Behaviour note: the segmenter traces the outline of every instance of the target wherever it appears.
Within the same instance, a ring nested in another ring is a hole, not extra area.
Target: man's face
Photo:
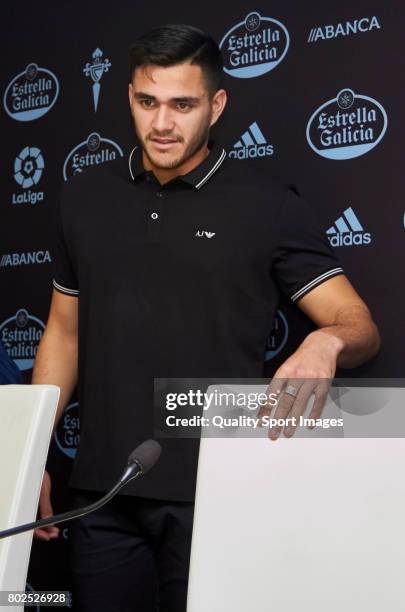
[[[129,101],[137,135],[146,156],[154,167],[163,169],[176,168],[191,158],[204,144],[208,139],[210,126],[216,121],[222,111],[224,104],[218,103],[222,89],[210,100],[205,79],[200,66],[184,63],[169,67],[161,67],[153,65],[136,68],[133,79],[129,86]]]

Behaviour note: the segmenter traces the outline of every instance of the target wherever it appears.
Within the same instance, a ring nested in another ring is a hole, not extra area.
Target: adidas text
[[[229,158],[246,159],[251,158],[262,157],[266,156],[273,155],[274,151],[273,145],[253,145],[253,146],[241,148],[242,149],[234,149],[229,152]]]
[[[332,246],[335,247],[339,246],[366,245],[371,243],[371,233],[360,233],[349,232],[349,233],[337,234],[328,238]]]

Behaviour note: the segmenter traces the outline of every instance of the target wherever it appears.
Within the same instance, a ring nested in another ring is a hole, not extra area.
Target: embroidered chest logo
[[[200,237],[213,238],[215,235],[215,233],[213,232],[204,231],[198,230],[195,235],[196,237]]]

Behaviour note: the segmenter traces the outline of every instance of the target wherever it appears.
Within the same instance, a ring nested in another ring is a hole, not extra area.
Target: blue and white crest
[[[44,115],[50,110],[57,100],[59,92],[59,83],[57,77],[49,70],[38,66],[34,62],[27,66],[25,70],[14,77],[7,87],[4,94],[3,101],[4,107],[7,113],[12,119],[25,122],[34,120]]]
[[[231,76],[238,78],[250,78],[259,76],[273,70],[284,58],[288,50],[290,42],[289,34],[286,28],[281,22],[269,17],[262,17],[258,12],[251,12],[246,16],[245,20],[232,27],[224,36],[219,44],[224,58],[224,71]]]
[[[111,66],[111,62],[108,58],[102,59],[103,53],[99,48],[96,48],[92,55],[93,58],[92,63],[87,62],[83,70],[84,74],[92,79],[93,83],[92,89],[93,93],[94,110],[97,111],[99,97],[101,88],[100,81],[104,73],[108,71]]]
[[[338,93],[336,97],[321,105],[312,115],[307,125],[306,134],[308,144],[320,156],[334,160],[341,160],[354,158],[366,154],[380,142],[386,132],[388,121],[386,111],[378,101],[368,96],[357,94],[349,88],[345,88]]]

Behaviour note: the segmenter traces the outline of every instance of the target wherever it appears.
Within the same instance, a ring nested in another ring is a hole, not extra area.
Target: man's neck
[[[178,176],[181,176],[190,172],[195,168],[206,158],[209,153],[208,143],[206,142],[194,155],[179,166],[172,168],[164,168],[156,167],[147,156],[144,150],[142,152],[142,160],[143,166],[146,171],[152,171],[158,180],[160,184],[166,183]]]

